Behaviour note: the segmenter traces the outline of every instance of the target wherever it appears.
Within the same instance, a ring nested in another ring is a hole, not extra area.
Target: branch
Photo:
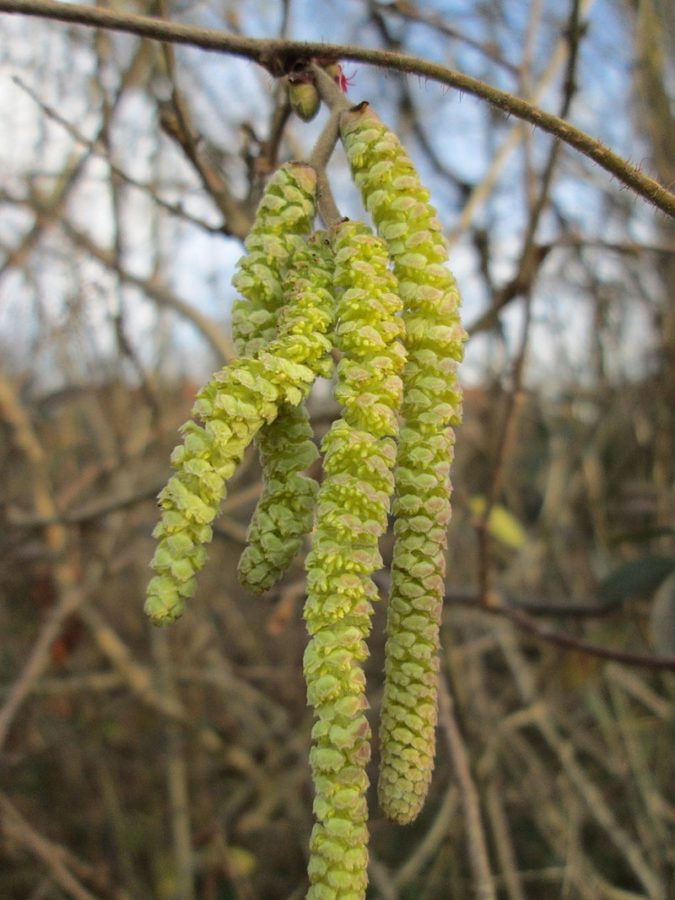
[[[72,242],[116,274],[120,280],[136,287],[142,291],[159,306],[171,309],[192,323],[202,334],[217,354],[219,359],[228,362],[236,356],[232,342],[216,321],[177,295],[156,276],[145,278],[135,275],[117,264],[111,251],[96,244],[93,239],[75,227],[71,222],[64,218],[60,223],[63,231]]]
[[[562,631],[540,625],[534,617],[599,617],[608,615],[617,610],[615,605],[602,605],[570,600],[569,604],[557,603],[534,603],[506,596],[492,588],[485,603],[478,592],[455,590],[445,594],[444,601],[445,605],[460,605],[492,615],[508,618],[517,626],[537,639],[563,648],[632,666],[650,669],[675,671],[675,656],[660,656],[613,649],[585,641]]]
[[[650,655],[615,649],[592,643],[555,629],[541,625],[528,613],[509,605],[495,592],[490,592],[487,603],[471,603],[470,605],[487,613],[504,616],[521,629],[539,640],[551,643],[564,649],[584,653],[604,659],[622,663],[626,665],[650,669],[675,671],[675,656]]]
[[[5,795],[0,794],[0,829],[8,842],[16,842],[29,852],[44,865],[53,880],[74,900],[96,900],[95,895],[85,888],[69,867],[70,855],[66,848],[49,840],[33,829]]]
[[[675,218],[675,195],[597,140],[569,123],[509,93],[500,90],[477,79],[425,60],[402,53],[337,44],[247,38],[220,31],[143,16],[128,15],[101,8],[43,0],[0,0],[0,12],[16,13],[134,34],[150,39],[199,47],[204,50],[228,53],[248,59],[264,67],[276,78],[285,74],[298,62],[316,57],[332,60],[348,60],[417,75],[482,98],[498,109],[530,123],[552,134],[594,161],[628,187],[670,216]]]
[[[444,734],[449,754],[459,786],[463,807],[469,863],[472,874],[472,893],[480,900],[496,900],[496,895],[481,812],[478,791],[471,770],[470,756],[454,711],[454,700],[445,675],[441,674],[439,681],[439,725]]]

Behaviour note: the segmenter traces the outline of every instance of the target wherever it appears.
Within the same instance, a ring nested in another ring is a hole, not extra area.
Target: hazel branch
[[[591,159],[636,193],[670,216],[675,218],[675,194],[599,141],[566,121],[512,94],[502,91],[475,78],[437,64],[403,53],[345,45],[268,39],[254,39],[206,28],[187,25],[151,17],[124,14],[105,9],[45,0],[0,0],[0,12],[27,15],[139,35],[148,39],[199,47],[204,50],[227,53],[249,59],[264,67],[275,77],[285,75],[296,62],[316,57],[332,60],[347,60],[417,75],[484,99],[493,106],[548,132]]]

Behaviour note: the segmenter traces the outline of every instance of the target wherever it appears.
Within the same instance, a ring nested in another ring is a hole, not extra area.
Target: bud
[[[293,77],[293,80],[289,80],[287,89],[289,101],[292,109],[299,118],[306,122],[311,121],[316,115],[320,106],[320,95],[315,85],[310,81]]]

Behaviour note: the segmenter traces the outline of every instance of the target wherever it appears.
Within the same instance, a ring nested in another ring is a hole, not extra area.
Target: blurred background
[[[307,157],[328,113],[307,125],[288,115],[283,89],[258,67],[232,57],[34,18],[0,15],[0,621],[0,893],[3,898],[162,898],[215,900],[304,897],[312,796],[307,759],[311,723],[302,678],[304,584],[300,557],[276,590],[255,599],[237,587],[236,566],[260,487],[258,459],[252,449],[230,487],[196,599],[181,622],[166,630],[153,629],[141,614],[159,491],[169,474],[168,458],[200,384],[233,356],[229,330],[232,274],[267,174],[286,159]],[[436,772],[424,813],[412,827],[394,827],[371,805],[370,898],[626,899],[675,897],[675,225],[577,152],[477,99],[423,80],[347,62],[350,100],[369,100],[413,155],[445,226],[470,337],[463,372],[466,423],[458,430],[442,641],[443,705]],[[675,182],[675,13],[667,0],[457,0],[426,2],[231,0],[103,0],[96,5],[259,37],[282,36],[402,50],[465,72],[564,116],[671,188]],[[374,732],[382,689],[384,602],[376,612],[367,669]],[[328,170],[344,215],[364,216],[339,146]],[[324,382],[309,402],[318,441],[339,410]]]

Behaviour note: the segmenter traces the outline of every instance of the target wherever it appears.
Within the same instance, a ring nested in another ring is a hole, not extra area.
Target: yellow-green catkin
[[[279,310],[286,302],[285,277],[289,262],[296,249],[301,248],[307,236],[311,233],[316,211],[316,171],[308,163],[290,162],[280,167],[269,179],[258,207],[251,230],[244,243],[246,253],[241,259],[232,283],[241,296],[233,303],[232,320],[233,342],[239,356],[253,356],[277,335]]]
[[[451,490],[449,472],[454,443],[453,426],[461,421],[461,394],[456,371],[463,354],[464,332],[459,321],[459,294],[453,277],[446,266],[447,251],[440,224],[413,165],[397,138],[365,103],[341,115],[341,134],[356,182],[380,235],[387,243],[404,306],[408,360],[404,373],[403,421],[396,466],[395,541],[388,615],[385,668],[385,685],[380,724],[381,762],[378,792],[381,808],[390,819],[403,824],[414,820],[423,804],[433,772],[437,707],[439,629],[444,591],[445,561]]]
[[[257,505],[247,533],[247,545],[240,558],[238,572],[240,583],[249,590],[256,593],[268,590],[281,578],[298,552],[304,538],[312,529],[318,485],[314,479],[302,474],[318,457],[318,451],[312,439],[313,435],[306,407],[285,406],[275,421],[263,428],[256,437],[262,465],[264,485],[263,493]]]
[[[233,337],[236,349],[241,356],[254,356],[277,335],[279,311],[287,300],[286,274],[291,256],[311,230],[315,215],[316,173],[310,165],[290,162],[278,169],[268,183],[258,208],[253,226],[245,242],[246,253],[232,282],[242,296],[233,306]],[[245,548],[239,563],[239,579],[243,586],[254,592],[266,591],[281,578],[299,549],[303,538],[311,529],[318,484],[300,473],[318,457],[305,405],[295,407],[287,405],[280,409],[275,421],[263,427],[256,438],[263,468],[264,491],[251,520]]]
[[[386,528],[391,496],[402,385],[400,376],[405,360],[401,303],[384,245],[363,223],[344,222],[336,227],[334,236],[336,305],[335,346],[341,351],[336,394],[343,411],[322,442],[325,477],[319,493],[317,525],[312,549],[307,559],[307,600],[304,613],[310,639],[303,661],[309,701],[316,713],[310,761],[315,789],[314,811],[316,819],[310,842],[309,900],[359,900],[365,896],[367,881],[367,763],[370,757],[370,730],[366,715],[365,679],[361,664],[366,657],[373,601],[379,596],[371,576],[382,564],[377,541]]]
[[[153,533],[159,542],[151,564],[156,573],[149,583],[145,611],[155,624],[164,624],[179,618],[196,587],[195,575],[205,562],[205,545],[212,537],[211,526],[225,492],[225,483],[233,474],[246,448],[263,425],[273,422],[283,404],[298,405],[305,399],[318,372],[324,372],[332,346],[329,335],[334,313],[332,293],[332,254],[324,239],[318,236],[299,246],[295,251],[287,277],[289,302],[278,319],[278,335],[253,357],[245,356],[219,371],[198,395],[193,412],[204,424],[189,421],[182,429],[184,439],[171,456],[176,472],[159,495],[162,517]]]

